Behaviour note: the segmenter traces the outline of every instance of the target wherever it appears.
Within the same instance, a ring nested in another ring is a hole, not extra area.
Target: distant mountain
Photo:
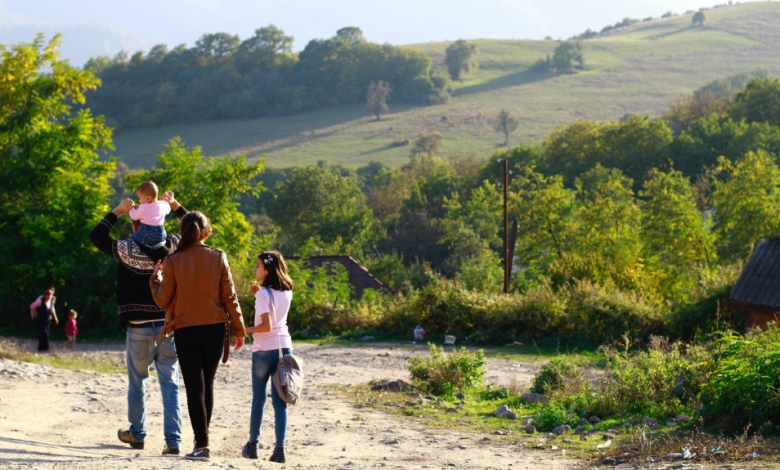
[[[101,25],[89,25],[67,26],[60,27],[50,26],[20,25],[22,26],[0,26],[0,44],[13,44],[32,41],[38,33],[44,33],[48,39],[57,33],[63,33],[63,45],[60,50],[62,58],[70,60],[72,66],[82,67],[90,57],[102,55],[112,57],[123,49],[131,54],[139,50],[146,52],[154,45],[152,41],[137,34]]]

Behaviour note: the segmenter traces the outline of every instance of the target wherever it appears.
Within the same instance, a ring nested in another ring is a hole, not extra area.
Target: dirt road
[[[529,450],[515,444],[502,444],[493,436],[428,428],[413,418],[394,417],[375,411],[354,408],[347,397],[332,388],[332,384],[359,384],[375,379],[408,379],[406,356],[426,352],[422,345],[412,350],[391,345],[368,345],[364,347],[324,346],[298,344],[295,351],[306,360],[306,393],[302,404],[290,408],[287,464],[281,465],[262,460],[251,461],[241,458],[240,449],[247,439],[251,397],[250,372],[251,354],[247,349],[231,355],[230,361],[219,369],[215,386],[216,403],[211,428],[211,462],[194,462],[159,455],[164,446],[162,434],[162,408],[158,383],[151,377],[148,392],[148,433],[145,450],[133,450],[116,439],[116,430],[126,426],[126,375],[55,369],[8,360],[0,360],[0,469],[158,469],[214,467],[235,469],[280,468],[303,469],[429,469],[449,468],[472,469],[561,469],[579,467],[579,462],[565,459],[551,452]],[[535,365],[490,359],[486,381],[506,385],[513,380],[521,383],[530,381]],[[123,356],[124,343],[80,344],[76,354]],[[261,439],[261,459],[267,459],[273,440],[273,413],[269,402]],[[193,438],[186,409],[186,397],[182,389],[184,423],[183,450],[188,451]]]

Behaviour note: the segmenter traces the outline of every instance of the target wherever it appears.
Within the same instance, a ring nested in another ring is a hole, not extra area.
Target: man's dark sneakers
[[[275,446],[274,450],[269,460],[273,462],[281,463],[285,463],[286,460],[285,455],[284,446],[280,446],[278,445],[276,446]]]
[[[259,440],[254,440],[252,441],[248,441],[242,450],[242,457],[250,459],[258,459]]]
[[[144,441],[140,441],[135,438],[130,430],[124,430],[120,429],[117,434],[120,441],[129,444],[133,449],[137,449],[139,450],[144,449]]]
[[[164,456],[177,456],[181,453],[180,452],[179,448],[172,448],[167,446],[163,449],[162,454]]]
[[[193,452],[184,456],[185,459],[201,461],[210,461],[209,449],[206,447],[198,449],[197,447]]]

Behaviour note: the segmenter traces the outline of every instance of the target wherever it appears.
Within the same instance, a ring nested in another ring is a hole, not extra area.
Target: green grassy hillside
[[[445,135],[445,155],[455,158],[463,156],[485,156],[501,146],[504,138],[492,129],[492,121],[503,107],[520,119],[520,126],[510,139],[510,144],[542,139],[556,126],[582,119],[606,120],[619,118],[626,114],[658,116],[675,96],[688,94],[711,80],[762,66],[777,76],[780,70],[780,2],[756,2],[708,10],[705,27],[691,27],[691,14],[639,23],[584,42],[587,71],[559,76],[533,73],[529,69],[536,60],[553,51],[557,41],[474,40],[480,47],[478,71],[453,84],[453,97],[447,104],[423,107],[404,107],[391,104],[391,112],[378,123],[360,106],[327,109],[286,117],[214,122],[125,131],[115,136],[116,154],[132,167],[150,167],[166,141],[178,134],[190,145],[201,145],[207,154],[244,154],[253,160],[265,155],[269,166],[284,166],[306,164],[324,160],[355,166],[376,160],[391,166],[401,165],[408,157],[410,147],[395,147],[391,144],[398,139],[412,139],[421,132],[438,131]],[[442,42],[406,46],[429,54],[442,71],[444,51],[449,43]]]

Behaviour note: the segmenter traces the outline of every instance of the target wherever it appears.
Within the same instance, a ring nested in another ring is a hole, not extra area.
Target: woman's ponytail
[[[209,236],[212,232],[212,228],[208,217],[204,214],[197,211],[186,213],[181,222],[180,231],[181,237],[175,253],[181,252],[198,242]]]

